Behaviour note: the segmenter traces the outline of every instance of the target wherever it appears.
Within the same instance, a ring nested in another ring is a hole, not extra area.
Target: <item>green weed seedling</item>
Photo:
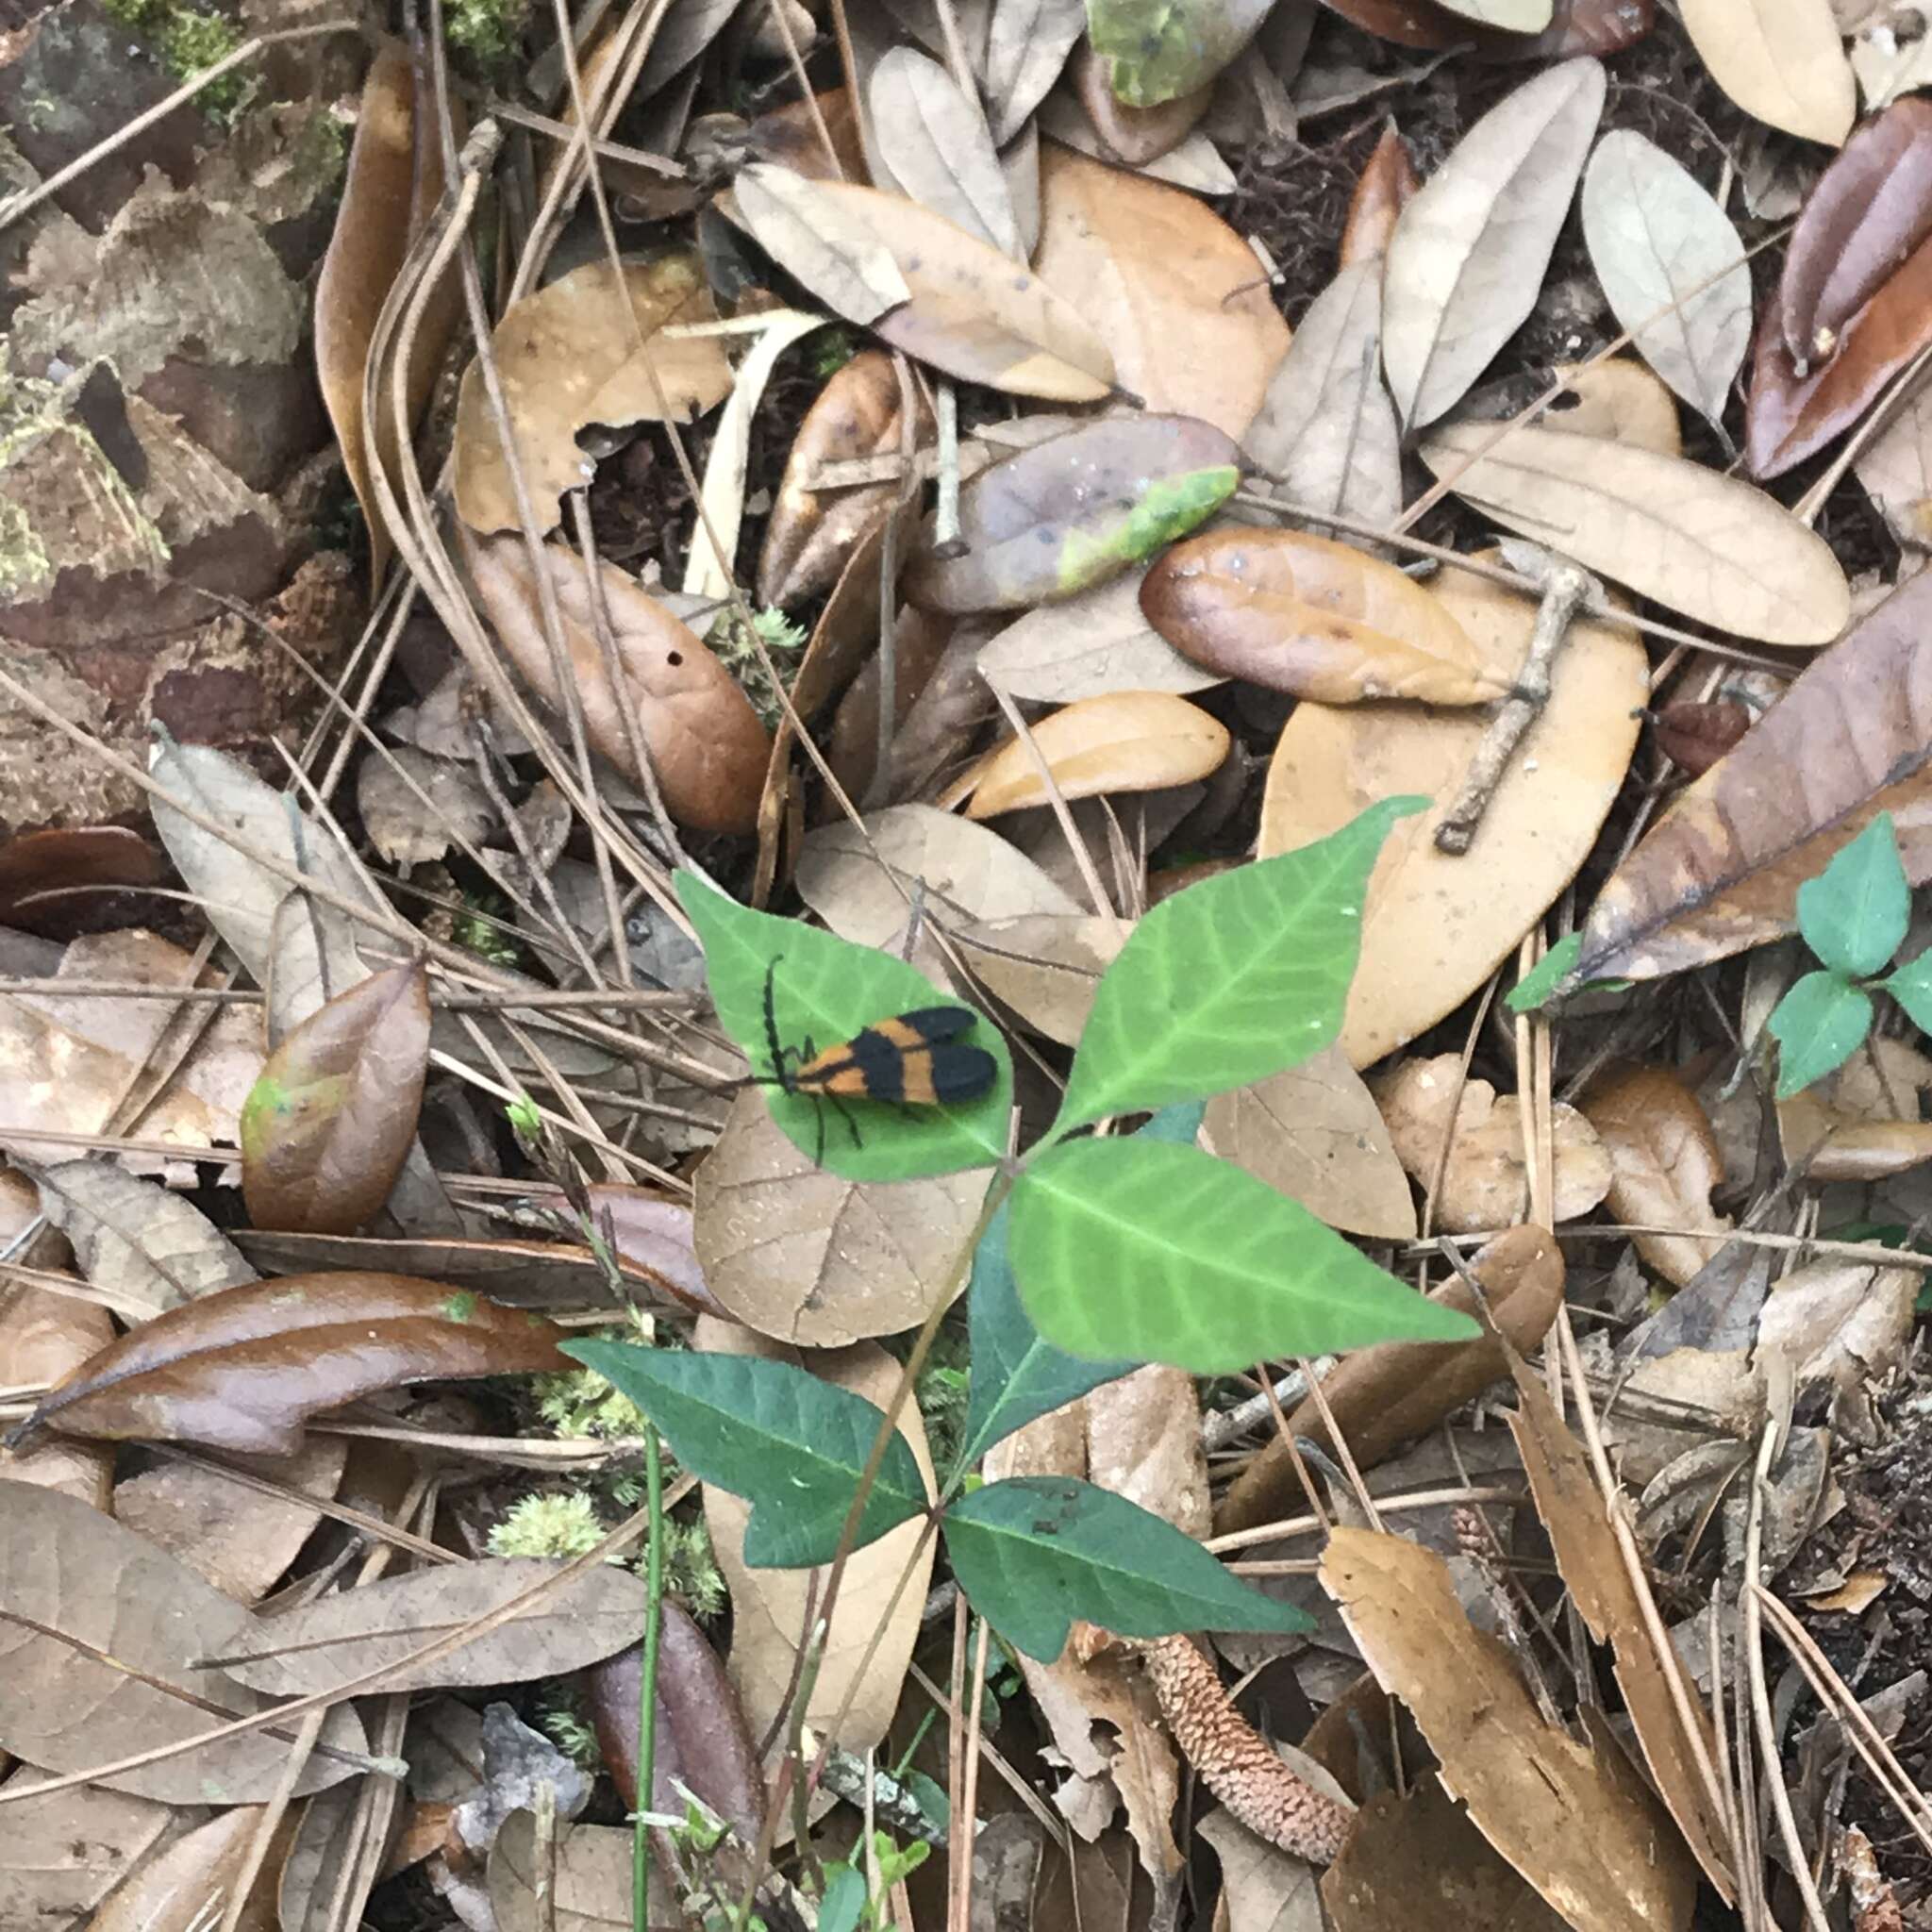
[[[1922,1031],[1932,1031],[1932,948],[1881,975],[1905,940],[1910,918],[1910,891],[1890,814],[1885,811],[1836,855],[1819,875],[1800,885],[1795,898],[1799,929],[1821,969],[1804,974],[1787,991],[1766,1023],[1780,1047],[1776,1097],[1788,1098],[1839,1068],[1865,1040],[1875,1016],[1874,992],[1889,992]]]
[[[743,1557],[752,1566],[821,1566],[917,1517],[935,1517],[960,1589],[1006,1641],[1039,1660],[1057,1657],[1076,1617],[1133,1639],[1206,1629],[1301,1630],[1304,1616],[1233,1577],[1194,1540],[1117,1494],[1068,1477],[968,1480],[990,1448],[1027,1423],[1142,1363],[1164,1362],[1205,1375],[1392,1340],[1466,1341],[1475,1324],[1414,1293],[1293,1201],[1193,1144],[1206,1098],[1298,1065],[1336,1039],[1358,953],[1361,905],[1389,825],[1424,802],[1402,797],[1375,806],[1326,840],[1193,885],[1148,912],[1100,981],[1057,1119],[1033,1147],[1008,1158],[1012,1072],[1004,1041],[981,1019],[967,1035],[997,1062],[991,1091],[966,1104],[903,1110],[867,1103],[863,1135],[827,1138],[824,1164],[845,1179],[878,1182],[983,1169],[990,1183],[970,1270],[968,1413],[933,1504],[905,1436],[887,1437],[870,1483],[860,1484],[885,1432],[881,1409],[784,1361],[586,1340],[565,1345],[647,1413],[689,1471],[750,1502]],[[776,1023],[785,1039],[846,1040],[880,1017],[931,1005],[932,987],[903,960],[740,906],[688,872],[677,887],[705,951],[709,986],[722,1025],[764,1074],[766,976],[774,958]],[[777,1125],[807,1154],[818,1141],[811,1096],[771,1088],[762,1094]],[[1094,1135],[1098,1124],[1150,1114],[1138,1133]]]

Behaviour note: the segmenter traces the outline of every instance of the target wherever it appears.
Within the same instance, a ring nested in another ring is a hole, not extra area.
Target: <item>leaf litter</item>
[[[1777,1681],[1789,1604],[1833,1657],[1907,1685],[1914,1605],[1931,1573],[1909,1500],[1924,1489],[1920,1231],[1931,1130],[1909,979],[1826,1079],[1774,1100],[1767,1018],[1801,886],[1889,813],[1907,881],[1923,882],[1924,108],[1848,9],[1701,0],[1657,28],[1640,6],[851,8],[840,36],[680,0],[654,42],[630,19],[585,57],[623,259],[586,221],[529,223],[520,185],[579,194],[546,22],[498,78],[521,105],[472,155],[503,184],[505,275],[482,278],[489,341],[450,351],[458,276],[427,281],[424,234],[471,220],[420,68],[395,44],[332,92],[358,104],[311,348],[375,584],[424,592],[343,695],[398,740],[416,785],[284,696],[282,755],[235,756],[220,699],[184,683],[138,697],[154,823],[185,893],[164,937],[130,925],[102,892],[157,883],[99,857],[126,827],[25,820],[5,848],[31,889],[9,902],[1,1138],[20,1184],[0,1287],[0,1914],[67,1922],[235,1881],[259,1847],[242,1923],[401,1922],[358,1820],[388,1816],[391,1742],[335,1715],[299,1765],[296,1718],[195,1743],[263,1691],[323,1696],[372,1670],[387,1688],[535,1686],[529,1709],[593,1773],[500,1707],[450,1794],[405,1800],[402,1836],[442,1907],[468,1924],[623,1923],[632,1834],[583,1812],[593,1774],[634,1797],[642,1414],[557,1352],[570,1329],[755,1354],[893,1403],[907,1338],[938,1324],[902,1427],[928,1492],[1003,1356],[957,1304],[1001,1140],[956,1174],[841,1180],[774,1125],[769,1085],[830,1039],[742,1032],[749,1066],[716,1030],[672,866],[689,859],[732,895],[910,962],[1022,1059],[1012,1131],[1038,1142],[1099,989],[1149,908],[1338,831],[1366,808],[1422,793],[1362,893],[1361,958],[1337,1041],[1308,1060],[1210,1098],[1191,1153],[1299,1204],[1484,1334],[1204,1382],[1172,1367],[1109,1379],[995,1454],[1027,1480],[1139,1499],[1189,1541],[1328,1608],[1321,1644],[1230,1635],[1151,1655],[1077,1621],[999,1695],[1032,1706],[1043,1748],[1001,1733],[1030,1829],[1058,1807],[1076,1857],[1040,1838],[1018,1909],[1050,1922],[1076,1868],[1091,1906],[1139,1862],[1163,1910],[1182,1911],[1179,1757],[1224,1805],[1199,1830],[1232,1932],[1317,1909],[1247,1821],[1278,1816],[1273,1751],[1222,1727],[1217,1672],[1259,1664],[1258,1710],[1353,1776],[1357,1754],[1323,1743],[1363,1699],[1405,1732],[1407,1798],[1366,1798],[1321,1890],[1337,1924],[1414,1914],[1415,1846],[1488,1923],[1685,1924],[1690,1885],[1761,1892],[1740,1807],[1779,1778],[1814,1794],[1809,1744],[1757,1754],[1757,1686]],[[752,1886],[762,1910],[835,1909],[841,1870],[753,1853],[769,1807],[811,1773],[814,1818],[835,1803],[959,1885],[974,1625],[943,1630],[943,1546],[908,1520],[836,1574],[753,1568],[742,1504],[675,1484],[659,1719],[735,1838],[658,1830],[651,1912],[665,1919]],[[70,217],[37,208],[18,386],[105,355]],[[1785,1874],[1843,1824],[1879,1845],[1875,1884],[1909,1913],[1932,1869],[1893,1828],[1862,1758],[1769,1857]],[[293,99],[246,102],[213,199],[271,222]],[[1579,1697],[1541,1617],[1572,1604],[1613,1664]],[[73,718],[36,615],[8,676]],[[45,439],[7,440],[8,487],[30,505]],[[287,1776],[325,1796],[272,1830],[259,1810]],[[85,421],[112,467],[127,442],[89,381]],[[707,1786],[714,1713],[730,1718],[734,1778]],[[61,927],[64,901],[102,896],[107,931]],[[1557,1575],[1518,1571],[1531,1510]],[[588,1669],[587,1729],[551,1693]]]

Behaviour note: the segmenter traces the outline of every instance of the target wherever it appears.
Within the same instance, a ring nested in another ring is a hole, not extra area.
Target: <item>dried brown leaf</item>
[[[1066,912],[1043,912],[984,921],[958,929],[953,938],[969,968],[987,991],[1034,1031],[1068,1046],[1078,1043],[1099,978],[1125,938],[1110,921]]]
[[[54,1491],[6,1484],[0,1509],[0,1744],[36,1768],[59,1775],[201,1735],[229,1718],[253,1714],[262,1702],[219,1671],[190,1668],[195,1658],[253,1625],[252,1616],[175,1558],[87,1505]],[[291,1726],[247,1731],[100,1781],[110,1789],[175,1804],[260,1803],[275,1791],[286,1773]],[[295,1789],[305,1795],[354,1774],[365,1740],[354,1710],[336,1706]]]
[[[1736,477],[1628,444],[1588,440],[1535,425],[1517,428],[1486,454],[1478,454],[1496,435],[1491,425],[1464,423],[1434,432],[1422,448],[1424,460],[1463,497],[1495,522],[1699,622],[1738,636],[1783,645],[1819,645],[1836,640],[1852,613],[1844,572],[1827,544],[1770,496]]]
[[[415,61],[403,42],[385,38],[368,67],[330,244],[316,280],[314,320],[316,375],[348,476],[370,533],[372,582],[379,586],[391,544],[371,481],[363,395],[368,352],[378,316],[412,241],[441,197],[443,183],[441,142],[431,116],[417,116]],[[419,419],[460,310],[461,283],[453,263],[440,279],[421,315],[406,377],[406,404],[411,425]],[[373,436],[376,459],[393,482],[402,455],[387,397]],[[459,117],[454,132],[459,144],[464,131]]]
[[[1210,1534],[1208,1466],[1202,1442],[1199,1395],[1193,1377],[1185,1371],[1156,1362],[1090,1391],[1083,1401],[1088,1433],[1088,1477],[1098,1486],[1125,1497],[1198,1541]]]
[[[1683,454],[1677,404],[1670,390],[1646,365],[1631,357],[1619,356],[1583,365],[1558,366],[1567,386],[1541,419],[1547,426],[1573,434],[1628,443],[1673,458]]]
[[[1918,801],[1932,792],[1932,661],[1921,643],[1932,613],[1932,575],[1907,581],[1804,672],[1731,752],[1686,791],[1605,884],[1584,924],[1578,976],[1648,978],[1695,966],[1767,942],[1792,927],[1796,890],[1883,809],[1894,812],[1907,873],[1915,883],[1932,875],[1932,838]]]
[[[1460,1057],[1449,1053],[1433,1058],[1401,1060],[1380,1074],[1372,1086],[1396,1152],[1411,1175],[1426,1188],[1434,1181],[1446,1132],[1454,1136],[1432,1214],[1436,1225],[1448,1232],[1473,1232],[1508,1225],[1522,1219],[1530,1207],[1522,1101],[1513,1095],[1499,1098],[1489,1081],[1461,1078]],[[1555,1147],[1554,1215],[1559,1224],[1588,1212],[1599,1203],[1611,1184],[1612,1171],[1606,1150],[1583,1114],[1562,1102],[1552,1108]]]
[[[1422,184],[1392,119],[1386,126],[1358,179],[1351,199],[1340,248],[1340,266],[1345,269],[1358,262],[1376,261],[1385,256],[1397,218]]]
[[[1113,62],[1096,54],[1089,41],[1081,41],[1068,62],[1068,77],[1104,149],[1123,166],[1138,169],[1167,155],[1187,137],[1205,115],[1214,91],[1211,83],[1150,107],[1136,107],[1121,99],[1112,88]]]
[[[823,464],[897,452],[902,443],[901,393],[891,358],[877,350],[865,350],[834,373],[808,410],[793,442],[766,530],[758,568],[758,594],[762,604],[790,607],[828,591],[864,528],[897,491],[891,481],[824,491],[810,487]],[[926,416],[922,405],[917,427],[923,433]]]
[[[919,1326],[936,1295],[953,1284],[958,1256],[972,1232],[988,1180],[983,1171],[891,1183],[853,1183],[820,1169],[776,1127],[759,1095],[747,1091],[735,1100],[724,1132],[695,1175],[695,1249],[708,1287],[734,1318],[760,1335],[816,1348]]]
[[[825,1631],[805,1721],[823,1738],[849,1693],[856,1691],[849,1715],[832,1741],[859,1754],[882,1740],[891,1725],[918,1634],[935,1547],[917,1521],[902,1524],[852,1557],[846,1566],[829,1630]],[[704,1507],[735,1610],[729,1670],[752,1733],[762,1736],[792,1695],[799,1649],[814,1607],[822,1607],[825,1573],[746,1568],[741,1554],[748,1507],[741,1500],[707,1484]],[[901,1373],[900,1363],[871,1342],[806,1356],[749,1332],[702,1318],[695,1332],[695,1346],[789,1360],[883,1407],[890,1402]],[[898,1425],[932,1494],[935,1481],[917,1405],[907,1404]],[[898,1594],[875,1651],[871,1646],[894,1591]]]
[[[1118,383],[1153,409],[1194,416],[1237,438],[1246,429],[1291,340],[1251,252],[1234,230],[1192,196],[1046,142],[1041,151],[1041,236],[1035,261],[1040,276],[1085,315],[1108,347]]]
[[[540,1844],[534,1813],[521,1809],[510,1814],[491,1841],[488,1863],[488,1904],[496,1932],[609,1932],[632,1923],[635,1834],[631,1827],[558,1821],[552,1844]],[[649,1923],[663,1924],[679,1923],[676,1896],[663,1860],[654,1860],[650,1874]]]
[[[837,313],[872,326],[889,344],[961,380],[982,382],[1014,394],[1074,402],[1100,400],[1109,392],[1116,374],[1106,346],[1074,306],[1008,258],[945,219],[906,199],[847,183],[815,182],[760,163],[739,175],[738,211],[767,252]]]
[[[1065,599],[1039,605],[1010,622],[978,651],[981,675],[1012,695],[1040,702],[1063,703],[1116,691],[1158,690],[1182,694],[1205,689],[1222,680],[1181,656],[1150,625],[1141,607],[1140,591],[1147,571],[1138,566],[1117,577]]]
[[[38,1406],[21,1431],[36,1434],[43,1428],[102,1440],[172,1441],[251,1453],[290,1454],[297,1447],[306,1419],[373,1391],[414,1381],[562,1370],[567,1362],[557,1352],[558,1331],[544,1319],[430,1282],[398,1275],[346,1273],[290,1277],[214,1291],[157,1317],[103,1351]]]
[[[1072,800],[1104,793],[1157,791],[1202,779],[1222,765],[1231,741],[1224,726],[1202,709],[1166,692],[1121,692],[1079,701],[1051,713],[1030,728],[1034,748],[1044,760],[1062,796]],[[1050,797],[1026,745],[1011,738],[994,749],[979,770],[967,811],[977,820],[1047,803]]]
[[[1371,1092],[1338,1049],[1331,1047],[1294,1069],[1210,1099],[1203,1124],[1208,1149],[1298,1201],[1327,1224],[1375,1240],[1412,1240],[1418,1226],[1409,1185]]]
[[[442,858],[454,842],[478,843],[496,824],[496,809],[480,781],[467,765],[429,755],[407,744],[391,748],[387,757],[366,753],[358,773],[357,803],[366,834],[381,858],[404,870]]]
[[[430,1023],[426,970],[420,961],[377,973],[340,994],[290,1032],[267,1061],[242,1114],[242,1186],[250,1216],[257,1225],[326,1234],[351,1234],[381,1209],[413,1144],[428,1060]]]
[[[1398,1537],[1339,1526],[1322,1557],[1321,1576],[1379,1682],[1407,1702],[1441,1763],[1438,1775],[1500,1852],[1578,1932],[1678,1932],[1689,1924],[1696,1889],[1696,1870],[1668,1818],[1599,1719],[1587,1743],[1544,1722],[1524,1686],[1505,1642],[1470,1625],[1443,1558]]]
[[[514,305],[497,325],[491,339],[524,478],[540,529],[555,527],[563,492],[584,486],[590,465],[577,435],[591,425],[624,427],[637,423],[687,419],[720,403],[732,388],[732,372],[718,340],[705,337],[665,338],[661,330],[713,321],[716,310],[695,255],[674,251],[646,265],[627,265],[620,296],[605,260],[591,260]],[[457,508],[466,525],[484,536],[520,527],[508,470],[477,363],[472,363],[461,381],[453,454]]]
[[[1864,448],[1853,466],[1858,480],[1884,516],[1893,537],[1915,554],[1932,546],[1932,389],[1920,389],[1903,404],[1885,429]]]
[[[1828,0],[1690,0],[1682,8],[1684,28],[1712,78],[1742,111],[1772,127],[1834,147],[1844,141],[1856,115],[1856,84]]]
[[[881,58],[870,75],[868,97],[877,155],[901,192],[1005,255],[1024,260],[1011,193],[977,96],[968,99],[941,63],[909,47],[893,47]]]
[[[878,754],[879,718],[885,653],[868,658],[839,702],[825,755],[850,798],[860,801],[870,798]],[[905,603],[895,615],[891,644],[894,691],[895,740],[946,658],[958,625],[955,619]],[[829,797],[822,805],[827,818],[837,810]],[[889,800],[897,788],[888,785],[881,791]]]
[[[218,1900],[229,1906],[233,1890],[242,1877],[264,1813],[259,1806],[243,1806],[194,1826],[136,1873],[90,1922],[90,1932],[204,1932],[210,1905]],[[235,1932],[274,1932],[276,1925],[276,1876],[293,1831],[293,1819],[286,1817],[272,1837],[268,1852],[255,1871],[235,1919]]]
[[[1584,1448],[1560,1417],[1541,1377],[1525,1367],[1519,1345],[1510,1362],[1521,1406],[1508,1419],[1570,1598],[1598,1642],[1614,1646],[1616,1676],[1654,1782],[1705,1874],[1728,1904],[1736,1895],[1724,1847],[1729,1842],[1721,1802],[1697,1766],[1717,1761],[1716,1734],[1669,1640],[1653,1641],[1662,1627],[1653,1602],[1650,1617],[1605,1512],[1623,1507],[1621,1497],[1607,1503]],[[1688,1737],[1680,1706],[1697,1729]]]
[[[1507,689],[1485,672],[1461,626],[1432,592],[1394,568],[1345,544],[1298,531],[1230,529],[1190,539],[1169,548],[1148,573],[1141,592],[1141,609],[1165,640],[1206,669],[1329,705],[1398,697],[1446,706],[1489,704]]]
[[[95,825],[49,830],[12,837],[0,849],[0,924],[54,938],[68,938],[73,907],[60,896],[79,888],[111,891],[118,888],[137,889],[161,882],[165,874],[158,851],[129,826]]]
[[[113,1791],[98,1785],[84,1785],[43,1797],[19,1800],[5,1807],[6,1830],[0,1834],[0,1924],[23,1929],[62,1927],[77,1924],[134,1870],[183,1816],[173,1807]],[[40,1779],[40,1773],[23,1767],[12,1774],[24,1788]]]
[[[1783,1356],[1799,1385],[1826,1381],[1842,1395],[1855,1394],[1896,1370],[1910,1341],[1921,1277],[1916,1270],[1844,1261],[1826,1257],[1799,1266],[1774,1283],[1757,1320],[1757,1360],[1772,1353]]]
[[[114,1339],[114,1324],[107,1308],[96,1302],[16,1281],[0,1297],[0,1385],[19,1390],[55,1385]],[[0,1446],[0,1479],[58,1490],[97,1509],[107,1510],[113,1487],[113,1452],[92,1445],[47,1441],[18,1453]]]
[[[640,783],[621,707],[628,708],[673,818],[696,829],[740,833],[751,830],[770,753],[770,738],[745,695],[707,645],[621,570],[599,563],[599,589],[614,637],[622,687],[613,687],[597,636],[593,593],[580,557],[566,548],[547,545],[541,556],[557,595],[569,669],[583,707],[586,733],[592,746],[635,783]],[[552,706],[560,704],[529,558],[519,537],[463,540],[463,558],[502,645],[526,681]]]
[[[1632,1236],[1639,1257],[1674,1285],[1684,1288],[1717,1253],[1733,1223],[1711,1208],[1710,1194],[1724,1181],[1724,1162],[1709,1123],[1694,1093],[1670,1069],[1639,1067],[1622,1071],[1590,1088],[1582,1097],[1583,1109],[1610,1159],[1611,1174],[1606,1198],[1610,1214],[1620,1223],[1661,1225],[1680,1232]]]
[[[1700,776],[1740,742],[1753,722],[1753,713],[1742,704],[1727,698],[1708,701],[1680,700],[1664,707],[1651,720],[1658,748],[1691,777]]]

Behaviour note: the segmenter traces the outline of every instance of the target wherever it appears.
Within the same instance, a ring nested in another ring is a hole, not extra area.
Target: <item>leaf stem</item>
[[[648,1932],[651,1847],[649,1817],[653,1809],[655,1773],[656,1694],[661,1623],[664,1526],[663,1474],[660,1441],[657,1427],[646,1420],[644,1433],[649,1525],[646,1564],[647,1597],[640,1681],[640,1703],[634,1820],[633,1894],[633,1932]]]

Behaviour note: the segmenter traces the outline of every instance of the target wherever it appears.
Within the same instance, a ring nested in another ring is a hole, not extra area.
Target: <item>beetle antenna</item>
[[[776,966],[783,956],[774,956],[768,964],[764,993],[764,1015],[769,1053],[771,1057],[771,1079],[784,1091],[791,1091],[791,1084],[786,1074],[784,1055],[780,1045],[775,1017],[774,982]]]

